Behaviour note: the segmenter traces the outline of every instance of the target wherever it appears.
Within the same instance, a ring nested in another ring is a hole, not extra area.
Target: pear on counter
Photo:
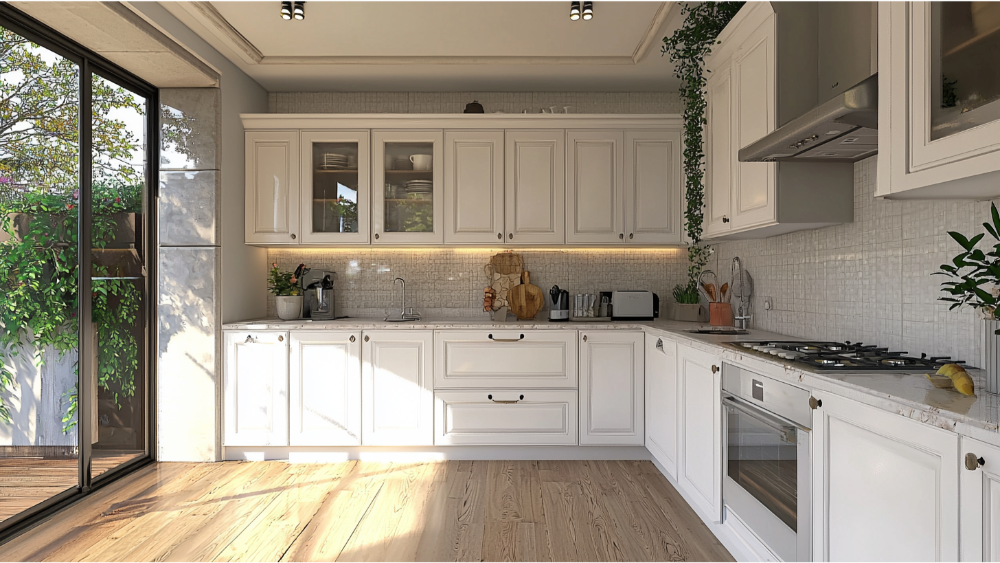
[[[937,374],[945,376],[951,379],[956,390],[965,395],[974,395],[974,384],[972,379],[963,367],[958,364],[951,363],[943,366],[937,371]]]

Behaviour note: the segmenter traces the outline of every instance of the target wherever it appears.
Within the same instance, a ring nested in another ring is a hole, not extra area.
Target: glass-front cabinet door
[[[302,172],[301,207],[301,244],[320,243],[363,244],[370,242],[370,135],[368,131],[311,131],[301,133]]]
[[[1000,147],[1000,32],[1000,2],[913,2],[911,6],[913,65],[911,90],[913,97],[913,166],[918,168],[958,160]]]
[[[374,244],[443,244],[443,130],[406,131],[377,130],[372,132],[373,160],[373,196],[372,227]]]

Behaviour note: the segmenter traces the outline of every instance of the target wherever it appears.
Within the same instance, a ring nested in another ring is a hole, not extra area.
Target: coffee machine
[[[550,294],[552,302],[552,306],[549,312],[549,322],[558,322],[569,321],[570,314],[569,307],[569,298],[568,291],[560,289],[557,284],[550,289]]]
[[[335,300],[333,292],[334,272],[312,269],[305,269],[301,275],[301,283],[304,295],[303,310],[303,317],[315,320],[335,320]]]

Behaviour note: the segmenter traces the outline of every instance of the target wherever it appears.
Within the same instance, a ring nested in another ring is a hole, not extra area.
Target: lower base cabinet
[[[393,446],[424,446],[433,444],[434,407],[433,388],[433,332],[418,330],[373,330],[363,332],[362,355],[362,445]]]
[[[644,333],[612,330],[581,331],[580,346],[580,445],[643,445],[645,440],[644,423]]]
[[[679,398],[678,402],[680,414],[678,453],[678,482],[698,509],[717,523],[722,523],[722,459],[721,359],[717,356],[686,346],[677,345],[678,358]]]
[[[231,331],[224,334],[224,446],[288,446],[288,393],[289,345],[287,332],[265,331]]]
[[[577,445],[577,393],[573,390],[526,390],[512,390],[436,391],[435,396],[436,426],[435,445]]]
[[[676,343],[668,339],[647,334],[645,338],[645,445],[655,459],[664,467],[671,478],[677,479],[677,444],[678,408],[677,347]]]
[[[956,434],[838,396],[814,391],[813,396],[821,402],[813,417],[813,561],[956,561],[959,556],[959,438]]]
[[[362,444],[361,412],[361,331],[330,331],[305,330],[290,332],[289,387],[289,446],[357,446]]]
[[[1000,561],[1000,448],[971,438],[962,437],[960,454],[961,526],[961,561]]]

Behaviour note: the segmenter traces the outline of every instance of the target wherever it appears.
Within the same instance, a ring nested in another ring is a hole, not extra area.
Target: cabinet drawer
[[[577,392],[570,390],[539,391],[526,389],[509,391],[440,391],[435,393],[435,445],[576,445],[578,421]]]
[[[491,331],[440,331],[435,333],[434,380],[436,389],[445,388],[577,388],[577,332],[573,330],[495,330]]]

